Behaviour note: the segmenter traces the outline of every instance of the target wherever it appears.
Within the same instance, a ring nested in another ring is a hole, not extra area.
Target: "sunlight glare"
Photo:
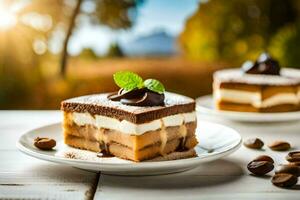
[[[14,11],[13,13],[13,10],[2,7],[4,5],[0,5],[0,29],[4,29],[6,30],[14,26],[15,24],[16,26],[17,21],[17,17],[15,13]]]

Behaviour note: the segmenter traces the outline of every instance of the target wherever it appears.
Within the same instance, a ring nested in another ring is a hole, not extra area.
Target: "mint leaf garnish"
[[[157,93],[162,94],[165,92],[165,89],[162,83],[159,81],[155,79],[148,79],[144,81],[143,80],[140,76],[132,72],[128,71],[118,71],[120,72],[116,72],[113,76],[115,83],[121,88],[127,91],[130,91],[136,89],[146,88],[152,91]]]
[[[115,82],[119,87],[124,89],[128,91],[130,91],[136,88],[142,88],[143,86],[143,79],[138,75],[132,72],[126,71],[120,71],[116,73],[113,76]]]
[[[148,89],[154,92],[156,92],[160,94],[164,93],[165,91],[165,89],[162,83],[159,81],[155,79],[148,79],[144,81],[144,86]]]

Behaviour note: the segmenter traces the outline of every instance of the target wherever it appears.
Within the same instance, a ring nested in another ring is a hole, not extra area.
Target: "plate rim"
[[[212,160],[219,159],[221,157],[226,156],[234,152],[239,149],[242,143],[242,138],[238,131],[230,127],[218,123],[202,120],[202,122],[204,121],[211,124],[216,124],[219,126],[224,127],[231,130],[231,132],[235,134],[238,138],[236,142],[230,145],[226,150],[210,154],[205,156],[201,156],[176,160],[160,161],[147,162],[115,163],[106,163],[97,161],[76,159],[66,158],[50,155],[44,154],[40,152],[36,152],[27,147],[22,144],[22,138],[26,137],[26,135],[43,128],[52,127],[56,126],[61,125],[61,122],[48,124],[31,129],[23,133],[18,139],[16,143],[16,146],[18,150],[27,155],[41,160],[73,166],[76,165],[85,166],[89,166],[93,165],[102,168],[108,168],[112,166],[119,169],[128,167],[137,169],[142,168],[151,168],[156,167],[163,168],[172,165],[172,166],[180,164],[193,163],[200,163],[204,159],[208,159],[213,156],[218,158]],[[183,160],[187,162],[177,162]],[[159,166],[157,165],[159,162]]]
[[[196,99],[196,111],[202,114],[205,114],[214,116],[218,116],[223,118],[230,119],[235,121],[256,122],[274,122],[300,120],[300,111],[286,112],[263,113],[246,112],[230,111],[226,111],[216,110],[200,104],[201,102],[206,101],[212,101],[214,95],[210,94],[208,95],[201,96],[197,98]],[[252,119],[248,119],[251,115]],[[257,119],[253,119],[254,117],[258,118]],[[239,117],[239,119],[237,118],[235,117]]]

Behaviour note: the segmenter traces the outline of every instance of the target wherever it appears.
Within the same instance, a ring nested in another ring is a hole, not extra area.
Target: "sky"
[[[138,8],[136,21],[133,27],[129,30],[113,31],[104,26],[93,26],[89,24],[86,24],[78,29],[73,35],[70,41],[69,52],[72,55],[76,55],[80,53],[83,48],[91,48],[99,55],[104,54],[111,43],[116,42],[124,43],[124,42],[133,40],[137,37],[147,35],[158,30],[162,30],[173,36],[177,36],[184,28],[185,20],[195,12],[198,6],[199,0],[145,0],[145,2]]]

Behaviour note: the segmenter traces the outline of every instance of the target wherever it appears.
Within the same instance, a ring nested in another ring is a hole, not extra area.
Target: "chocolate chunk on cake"
[[[262,54],[258,60],[255,63],[247,62],[243,65],[242,70],[238,69],[229,69],[217,71],[214,75],[213,91],[214,100],[216,109],[220,110],[224,110],[246,112],[281,112],[296,111],[300,110],[300,70],[284,68],[280,70],[278,62],[274,60],[267,54]]]
[[[174,93],[153,91],[152,87],[135,88],[129,91],[122,89],[117,93],[113,94],[105,93],[79,97],[63,101],[61,107],[64,114],[63,128],[64,130],[64,140],[67,145],[77,148],[84,149],[111,155],[121,158],[138,162],[152,159],[156,160],[169,159],[178,159],[197,156],[193,148],[197,145],[197,140],[195,135],[196,123],[195,103],[193,99]]]

